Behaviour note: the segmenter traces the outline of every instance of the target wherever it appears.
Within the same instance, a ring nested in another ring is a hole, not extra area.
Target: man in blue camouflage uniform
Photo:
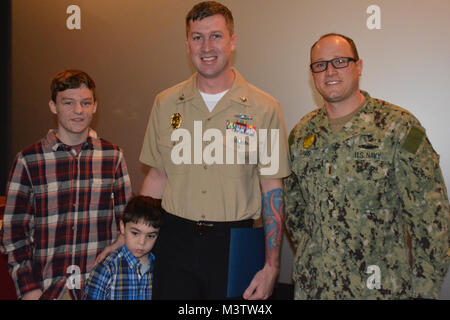
[[[292,174],[285,182],[286,206],[286,226],[297,248],[294,265],[295,299],[381,299],[438,298],[441,286],[449,264],[449,227],[450,213],[447,192],[439,165],[439,157],[433,149],[420,123],[408,111],[381,100],[371,98],[369,94],[359,89],[359,78],[362,73],[362,63],[352,40],[342,35],[329,34],[320,38],[311,49],[311,70],[316,88],[324,99],[324,106],[306,115],[293,129],[289,138]]]

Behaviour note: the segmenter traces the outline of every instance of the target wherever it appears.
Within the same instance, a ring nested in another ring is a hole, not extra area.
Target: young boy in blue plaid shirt
[[[85,289],[85,294],[84,298],[88,300],[150,300],[152,295],[153,270],[154,256],[151,251],[158,236],[161,220],[162,212],[160,200],[144,196],[136,196],[129,201],[124,212],[120,225],[120,232],[124,236],[125,244],[97,265],[91,273]]]

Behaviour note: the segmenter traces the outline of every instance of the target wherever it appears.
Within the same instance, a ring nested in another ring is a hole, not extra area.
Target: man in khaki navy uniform
[[[250,227],[262,215],[266,236],[266,265],[254,277],[243,297],[247,299],[267,299],[272,292],[279,270],[279,254],[283,223],[284,200],[282,179],[290,174],[285,126],[279,103],[269,95],[246,82],[236,69],[230,67],[230,57],[236,43],[231,12],[221,4],[214,2],[202,2],[193,7],[186,17],[187,39],[187,51],[197,72],[186,81],[162,92],[155,99],[139,160],[151,168],[142,186],[141,193],[156,198],[162,198],[162,205],[166,212],[156,248],[154,299],[222,299],[227,297],[229,228]],[[262,163],[260,150],[248,142],[250,138],[260,137],[260,129],[268,129],[267,145],[272,161]],[[235,157],[233,165],[227,161],[227,148],[232,148]],[[237,165],[238,150],[242,145],[245,149],[241,155],[245,161]],[[202,137],[208,130],[216,135],[214,139]],[[204,158],[209,153],[216,159],[215,164]],[[172,139],[172,134],[189,134],[190,136]],[[226,139],[227,133],[236,134],[231,142]],[[182,151],[177,150],[184,142],[189,146]],[[276,129],[278,136],[273,140],[271,129]],[[177,156],[187,161],[181,163],[173,159]],[[250,161],[252,157],[259,160],[254,163]],[[277,149],[279,156],[272,156]]]
[[[437,155],[429,142],[421,125],[408,111],[381,100],[371,98],[369,94],[359,89],[359,78],[362,72],[362,63],[352,40],[342,35],[329,34],[320,38],[311,49],[311,70],[316,88],[324,99],[325,106],[306,115],[292,130],[289,139],[292,174],[285,182],[286,204],[286,226],[297,247],[294,265],[295,299],[379,299],[438,298],[441,286],[449,264],[449,203]]]

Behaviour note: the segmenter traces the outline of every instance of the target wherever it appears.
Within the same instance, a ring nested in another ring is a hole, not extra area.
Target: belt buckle
[[[207,223],[200,221],[196,223],[196,229],[197,233],[201,236],[206,234],[207,233],[212,230],[213,224],[211,223]]]

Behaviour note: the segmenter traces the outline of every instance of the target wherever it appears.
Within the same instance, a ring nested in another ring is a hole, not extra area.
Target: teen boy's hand
[[[124,238],[122,234],[120,234],[114,243],[113,243],[105,248],[97,257],[95,261],[95,264],[98,264],[100,262],[116,250],[124,245]]]
[[[30,291],[23,295],[21,299],[24,300],[39,300],[39,299],[42,295],[43,294],[42,290],[38,289],[36,289],[31,291]]]

